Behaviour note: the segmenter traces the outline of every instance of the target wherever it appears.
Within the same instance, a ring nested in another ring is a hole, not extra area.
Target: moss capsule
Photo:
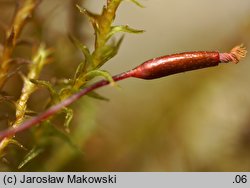
[[[207,51],[188,52],[170,55],[160,57],[149,60],[140,65],[131,71],[130,74],[133,77],[144,79],[153,79],[162,77],[178,73],[199,69],[215,66],[219,65],[219,63],[226,63],[231,61],[235,63],[238,63],[240,59],[246,55],[246,49],[241,45],[232,49],[230,53],[221,53],[214,51],[211,52]]]

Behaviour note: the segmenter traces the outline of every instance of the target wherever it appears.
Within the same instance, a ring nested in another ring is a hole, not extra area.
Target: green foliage
[[[74,44],[84,53],[86,65],[88,62],[87,68],[92,69],[100,68],[105,63],[116,55],[122,42],[123,38],[122,36],[116,43],[114,39],[109,45],[108,43],[109,39],[115,34],[119,32],[137,33],[141,33],[144,31],[131,28],[128,26],[112,26],[112,22],[114,21],[115,16],[115,12],[119,5],[121,1],[117,1],[113,0],[108,2],[106,7],[104,7],[102,12],[100,15],[92,13],[84,8],[77,5],[77,7],[81,13],[87,16],[92,24],[95,32],[95,50],[90,55],[90,52],[86,46],[78,41],[72,37],[70,37]],[[135,3],[137,2],[133,1]]]
[[[64,125],[66,132],[70,132],[69,126],[73,117],[73,110],[69,108],[64,108],[64,110],[63,110],[65,114],[65,120]]]
[[[59,102],[60,101],[60,97],[58,93],[53,87],[50,82],[42,80],[40,80],[30,79],[30,81],[38,87],[44,87],[49,91],[51,98],[51,102],[52,100],[54,104]]]
[[[137,1],[135,0],[129,0],[138,6],[142,8],[144,8],[144,6]]]
[[[107,71],[101,70],[95,70],[91,71],[86,74],[86,79],[89,80],[93,79],[94,78],[99,76],[103,77],[108,81],[109,81],[112,86],[116,85],[115,84],[115,83],[112,77]]]
[[[109,99],[101,95],[96,92],[93,91],[89,93],[88,92],[87,96],[97,99],[105,101],[109,101]]]
[[[79,63],[71,79],[59,78],[62,80],[68,80],[61,85],[56,85],[49,81],[40,79],[40,75],[44,66],[51,61],[52,49],[47,49],[43,43],[34,51],[31,60],[12,58],[16,42],[23,28],[27,21],[27,14],[31,15],[36,7],[35,0],[25,0],[23,5],[16,13],[13,24],[17,24],[15,32],[12,25],[6,35],[6,45],[3,53],[3,57],[0,58],[3,62],[0,67],[0,87],[1,89],[6,79],[15,74],[20,74],[23,80],[23,86],[19,100],[13,102],[9,97],[1,95],[0,101],[10,101],[15,105],[16,111],[16,117],[14,121],[11,125],[17,128],[28,116],[32,116],[38,113],[29,109],[27,103],[31,96],[37,89],[42,87],[49,91],[50,97],[49,102],[45,101],[45,107],[47,108],[59,103],[81,89],[85,88],[90,81],[98,77],[101,77],[108,81],[112,86],[116,85],[111,75],[105,70],[100,70],[100,68],[117,54],[124,38],[123,36],[116,40],[114,35],[118,33],[133,33],[135,34],[145,32],[141,30],[134,29],[126,25],[117,26],[113,26],[117,9],[123,0],[107,0],[106,4],[103,8],[101,14],[95,14],[88,10],[77,5],[76,6],[79,12],[87,16],[94,29],[95,35],[95,41],[94,50],[90,51],[88,47],[77,39],[72,34],[68,37],[74,45],[80,50],[84,57]],[[19,165],[19,169],[29,164],[32,160],[51,147],[58,147],[52,144],[54,138],[58,138],[79,153],[79,148],[70,140],[70,124],[73,118],[73,110],[69,108],[64,108],[61,112],[47,121],[41,123],[40,128],[34,128],[32,149],[27,154]],[[7,144],[14,144],[19,147],[24,148],[20,142],[10,137],[3,140],[0,144],[0,154],[2,157]],[[9,71],[11,62],[22,62],[28,65],[28,74],[20,72],[21,68],[17,68],[13,71]],[[87,131],[83,133],[84,139],[79,132],[73,132],[77,139],[78,146],[79,144],[86,141],[88,130],[83,130],[79,128],[80,131]],[[95,92],[91,92],[87,96],[101,100],[108,101],[108,99]],[[60,115],[64,117],[63,126],[54,124],[54,120]],[[140,3],[135,0],[129,0],[138,6],[143,7]],[[92,113],[89,120],[83,118],[83,121],[90,122],[94,117]],[[60,132],[57,128],[60,127]]]
[[[97,125],[95,115],[96,117],[96,108],[94,104],[88,98],[84,98],[76,104],[78,110],[75,112],[79,117],[74,121],[75,129],[71,130],[70,134],[65,134],[61,132],[60,133],[62,137],[61,142],[57,143],[51,153],[50,157],[43,161],[44,167],[38,167],[38,170],[42,170],[49,171],[47,170],[56,171],[60,171],[68,163],[73,160],[74,162],[74,158],[77,157],[83,158],[84,157],[86,141],[90,138],[95,130]],[[73,162],[73,164],[78,165],[77,163]]]
[[[18,169],[20,169],[28,163],[33,159],[43,152],[44,150],[44,148],[37,147],[33,147],[27,154],[24,158],[22,162],[19,164]]]
[[[12,138],[11,140],[10,138],[9,144],[13,144],[24,150],[27,150],[20,142]]]
[[[107,40],[115,34],[119,32],[124,32],[137,34],[138,33],[143,33],[144,31],[145,30],[140,30],[134,29],[126,25],[124,26],[113,26],[112,25],[111,30],[107,37]]]
[[[124,37],[121,37],[117,42],[113,41],[111,44],[107,44],[101,47],[97,50],[95,51],[95,55],[99,57],[99,63],[97,64],[93,64],[94,67],[98,68],[100,67],[112,58],[117,54],[120,46],[122,42]]]
[[[82,72],[85,67],[93,65],[92,64],[92,57],[89,49],[79,41],[75,38],[73,36],[69,36],[69,37],[71,41],[76,47],[80,49],[83,54],[85,58],[85,59],[84,63],[80,63],[77,69],[76,73]]]

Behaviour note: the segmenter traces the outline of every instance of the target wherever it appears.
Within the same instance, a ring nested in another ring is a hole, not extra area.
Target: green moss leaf
[[[52,121],[47,121],[42,123],[42,125],[43,126],[37,127],[36,131],[37,133],[40,129],[41,136],[39,137],[43,139],[39,139],[38,144],[40,147],[44,147],[45,148],[52,145],[52,140],[54,140],[54,138],[58,138],[66,144],[70,146],[70,148],[74,150],[79,153],[81,153],[80,149],[71,139],[71,135],[66,134],[62,131],[57,128],[50,122]],[[57,150],[57,145],[55,145],[54,146]],[[68,109],[69,111],[71,110],[69,109]],[[73,118],[73,113],[72,116]]]
[[[131,2],[142,8],[145,8],[143,5],[136,0],[130,0]]]
[[[96,123],[96,112],[95,107],[97,106],[93,104],[89,98],[84,98],[81,100],[77,102],[79,103],[76,103],[77,111],[78,112],[80,113],[78,117],[75,122],[75,126],[70,135],[65,134],[61,133],[62,136],[67,138],[68,137],[78,149],[78,151],[74,150],[69,144],[65,142],[61,143],[57,143],[54,150],[51,150],[51,152],[49,156],[43,162],[43,166],[38,166],[37,172],[38,171],[62,171],[64,166],[71,164],[74,160],[76,156],[80,156],[82,159],[85,149],[86,141],[93,135],[96,129],[97,124]]]
[[[43,152],[44,150],[44,149],[40,147],[34,146],[26,156],[25,156],[23,161],[19,164],[18,169],[20,169],[28,163],[33,159]]]
[[[74,78],[74,83],[78,77],[83,74],[83,71],[85,67],[85,63],[83,62],[79,64],[75,73]]]
[[[85,63],[83,67],[84,68],[87,66],[92,64],[92,57],[89,49],[83,44],[75,38],[73,36],[69,36],[69,37],[71,41],[75,46],[81,50],[85,58]]]
[[[66,132],[70,133],[68,132],[70,132],[69,126],[71,121],[72,121],[73,115],[73,110],[69,108],[64,108],[64,113],[66,114],[65,119],[64,126],[66,130]]]
[[[28,109],[26,109],[25,114],[25,115],[30,116],[34,116],[38,115],[38,113],[32,110]]]
[[[50,93],[53,103],[56,103],[60,101],[60,98],[58,94],[51,84],[50,82],[42,80],[38,80],[32,79],[30,81],[34,84],[39,87],[43,87],[47,88]]]
[[[86,79],[89,80],[93,79],[94,78],[99,76],[104,77],[108,82],[109,80],[110,84],[114,86],[115,84],[115,82],[112,77],[107,71],[101,70],[95,70],[91,71],[86,74]]]
[[[108,44],[99,49],[98,53],[101,54],[101,59],[100,64],[98,64],[96,68],[99,68],[100,67],[109,60],[115,56],[118,52],[120,46],[123,40],[124,36],[123,36],[117,41],[119,42],[114,43],[114,42],[110,44]]]
[[[96,92],[93,91],[89,93],[88,92],[87,96],[100,100],[107,101],[109,101],[109,99],[101,95]]]
[[[129,25],[124,25],[122,26],[115,26],[111,27],[111,30],[107,37],[107,40],[115,34],[119,32],[124,32],[136,34],[142,33],[145,31],[143,30],[134,29],[128,26]]]
[[[12,144],[13,144],[24,150],[27,150],[20,142],[12,138],[13,139],[10,139],[9,143]]]
[[[80,12],[81,13],[87,16],[92,24],[96,32],[98,33],[99,29],[99,25],[98,21],[99,15],[93,13],[84,8],[83,8],[78,5],[76,5],[76,6]]]

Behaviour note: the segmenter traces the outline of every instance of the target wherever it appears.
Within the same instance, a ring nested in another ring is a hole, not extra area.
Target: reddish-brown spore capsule
[[[170,55],[164,56],[149,60],[132,70],[131,74],[133,77],[145,79],[153,79],[163,77],[169,75],[187,71],[204,68],[208,67],[217,66],[220,62],[220,56],[218,52],[213,52],[200,51],[196,52],[188,52]]]

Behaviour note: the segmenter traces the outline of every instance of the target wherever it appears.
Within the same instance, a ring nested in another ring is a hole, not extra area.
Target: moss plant
[[[149,60],[131,70],[112,76],[105,70],[101,70],[101,67],[117,54],[123,39],[123,36],[116,41],[113,37],[117,32],[140,33],[144,31],[131,28],[126,25],[113,26],[113,22],[115,18],[117,10],[123,0],[107,0],[106,4],[103,8],[101,14],[95,14],[88,10],[77,5],[76,6],[80,13],[88,17],[94,29],[95,35],[95,39],[94,50],[91,52],[86,45],[79,41],[74,36],[70,36],[70,40],[80,49],[85,58],[79,64],[74,74],[63,86],[57,87],[51,82],[39,79],[42,70],[47,63],[50,62],[50,57],[53,56],[51,48],[46,48],[42,41],[40,45],[35,52],[31,60],[24,60],[28,65],[28,74],[21,73],[23,85],[19,99],[11,102],[15,104],[15,120],[9,123],[10,128],[4,131],[0,132],[0,156],[4,157],[7,146],[12,143],[17,145],[23,147],[21,141],[14,139],[14,135],[35,125],[40,124],[36,129],[33,129],[34,143],[29,151],[26,155],[19,163],[18,168],[22,168],[29,162],[47,149],[58,150],[58,143],[54,148],[52,136],[56,136],[80,153],[82,152],[77,145],[73,143],[69,135],[70,129],[69,125],[73,117],[73,110],[68,106],[84,95],[88,95],[92,97],[105,100],[105,98],[95,92],[95,89],[108,85],[108,84],[115,85],[115,82],[131,77],[145,79],[153,79],[187,71],[209,67],[230,62],[238,63],[242,57],[246,56],[247,51],[242,45],[237,46],[227,53],[201,51],[195,52],[188,52],[164,56]],[[2,88],[10,74],[11,63],[17,61],[12,56],[19,39],[22,30],[28,19],[32,14],[37,4],[36,0],[25,0],[22,5],[17,11],[12,24],[6,33],[6,39],[1,57],[0,74],[0,88]],[[43,112],[27,120],[27,115],[29,112],[27,103],[31,95],[40,87],[46,88],[50,94],[50,99]],[[63,155],[68,152],[66,147],[61,147],[55,158],[48,160],[47,166],[54,165],[56,169],[58,165],[62,165],[63,161],[67,161],[66,157],[62,157],[62,160],[57,160],[58,155]],[[63,127],[54,124],[58,114],[63,115],[64,119]],[[105,78],[91,85],[89,81],[98,76]],[[2,95],[1,100],[10,100],[7,96]],[[136,0],[129,0],[135,4],[142,7]],[[76,131],[76,137],[81,137]]]
[[[0,70],[0,88],[2,88],[5,82],[8,77],[8,72],[12,63],[13,63],[12,59],[12,55],[15,48],[18,42],[18,40],[23,29],[26,24],[33,13],[37,4],[36,0],[26,0],[20,8],[19,8],[14,17],[13,22],[10,27],[6,32],[5,36],[5,42],[1,59]]]
[[[45,49],[44,45],[42,45],[38,48],[37,52],[32,59],[32,63],[30,64],[29,65],[29,70],[27,76],[23,75],[22,74],[23,82],[23,86],[20,97],[16,102],[15,104],[16,108],[16,117],[15,121],[10,125],[13,127],[18,127],[25,119],[26,112],[27,108],[27,102],[30,96],[36,89],[36,85],[31,82],[31,80],[36,79],[38,79],[41,71],[44,65],[48,62],[48,58],[50,54],[50,50]],[[5,139],[1,141],[0,146],[0,151],[3,151],[6,146],[14,139],[10,137],[6,137]]]
[[[39,47],[31,60],[24,60],[30,62],[27,75],[21,74],[23,81],[23,86],[20,97],[17,101],[14,101],[16,109],[16,117],[14,121],[9,124],[13,128],[18,128],[21,123],[25,120],[28,113],[27,101],[28,101],[31,95],[37,88],[42,87],[47,88],[51,96],[50,101],[47,107],[63,102],[64,100],[85,87],[88,82],[97,76],[101,76],[108,80],[109,82],[114,83],[112,76],[106,70],[100,70],[101,66],[103,65],[116,55],[123,39],[122,37],[116,41],[114,39],[110,40],[113,36],[115,34],[119,32],[140,33],[144,31],[133,29],[126,25],[122,26],[114,26],[113,22],[115,18],[116,12],[123,0],[107,0],[106,4],[103,8],[101,14],[94,14],[76,4],[76,11],[79,10],[79,12],[88,17],[95,31],[95,43],[93,52],[90,52],[90,50],[73,36],[70,36],[71,41],[81,50],[85,58],[78,66],[72,79],[60,88],[55,90],[53,84],[47,81],[39,80],[39,76],[45,64],[49,61],[49,57],[51,54],[51,50],[46,49],[44,44]],[[28,21],[32,16],[39,2],[35,0],[24,0],[20,7],[16,11],[13,21],[10,27],[6,32],[6,39],[1,57],[0,72],[0,87],[2,89],[10,73],[11,63],[13,63],[12,55],[20,37],[21,32]],[[34,146],[19,165],[20,168],[43,151],[43,144],[34,145]],[[70,131],[69,125],[73,116],[73,111],[67,107],[63,107],[61,111],[65,118],[64,127],[66,133]],[[18,141],[13,139],[13,135],[4,138],[0,144],[0,153],[3,157],[6,149],[6,147],[11,143],[15,143],[20,146],[22,146]],[[95,92],[93,92],[88,95],[100,99],[106,99]],[[52,126],[54,125],[48,120],[44,122],[47,125]],[[130,0],[137,5],[141,6],[136,0]],[[4,95],[3,98],[5,100]]]

